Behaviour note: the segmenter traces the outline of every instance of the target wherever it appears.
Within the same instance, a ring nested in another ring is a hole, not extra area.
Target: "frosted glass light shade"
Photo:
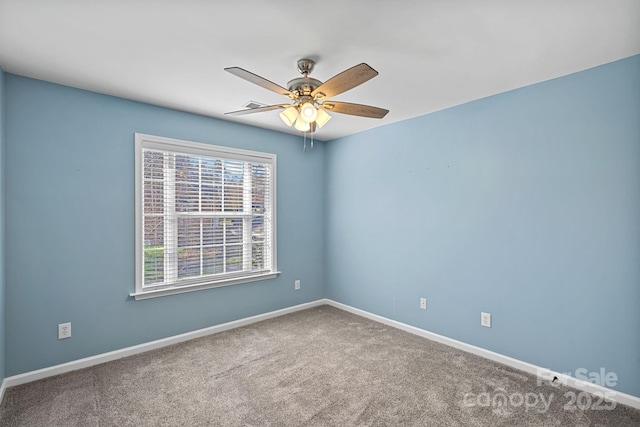
[[[310,123],[316,120],[317,114],[317,110],[312,103],[306,102],[308,103],[303,104],[300,109],[300,116],[302,120],[308,123]]]
[[[294,128],[300,131],[305,132],[310,130],[310,124],[300,118],[301,119],[296,120]]]
[[[331,119],[331,116],[324,111],[323,109],[319,109],[318,111],[317,109],[317,117],[315,121],[318,127],[321,128],[325,124]]]
[[[279,114],[282,120],[287,126],[291,127],[299,116],[297,110],[294,106],[290,106],[283,111]]]

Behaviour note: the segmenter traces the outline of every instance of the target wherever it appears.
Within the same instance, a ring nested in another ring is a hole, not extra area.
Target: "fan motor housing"
[[[291,80],[287,83],[287,87],[289,91],[294,92],[298,92],[299,95],[311,95],[309,94],[323,83],[316,79],[308,77],[300,77]]]

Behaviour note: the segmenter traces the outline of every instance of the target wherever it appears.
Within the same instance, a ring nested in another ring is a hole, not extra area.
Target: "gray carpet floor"
[[[485,359],[328,306],[321,306],[96,366],[8,389],[0,409],[0,426],[401,426],[539,426],[640,426],[640,411],[619,404],[611,410],[611,404],[585,395],[572,405],[566,393],[578,392],[561,385],[538,384],[536,377]],[[593,403],[587,406],[587,396]]]

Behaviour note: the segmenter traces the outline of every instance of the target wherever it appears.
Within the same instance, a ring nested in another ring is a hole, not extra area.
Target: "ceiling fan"
[[[337,113],[381,119],[389,112],[385,109],[366,105],[334,101],[328,99],[360,85],[379,74],[379,73],[364,62],[346,70],[323,82],[309,76],[315,65],[315,61],[308,59],[301,59],[297,61],[298,69],[302,76],[288,81],[287,89],[260,76],[238,67],[225,68],[226,71],[250,82],[291,99],[291,103],[264,106],[225,113],[227,115],[243,115],[281,109],[280,116],[285,124],[305,133],[314,132],[326,124],[331,118],[327,111]]]

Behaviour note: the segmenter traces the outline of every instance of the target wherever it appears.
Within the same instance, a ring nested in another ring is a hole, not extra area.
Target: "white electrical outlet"
[[[491,328],[491,314],[489,313],[481,312],[481,326]]]
[[[427,299],[425,298],[420,298],[420,309],[425,310],[427,309]]]
[[[295,280],[294,285],[294,289],[296,290],[300,290],[300,280]]]
[[[60,324],[58,326],[58,339],[70,338],[71,336],[71,322]]]

